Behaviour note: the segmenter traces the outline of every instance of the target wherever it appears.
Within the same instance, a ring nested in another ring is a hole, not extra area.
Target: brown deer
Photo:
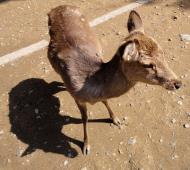
[[[127,26],[129,33],[125,40],[117,50],[115,54],[109,62],[104,63],[101,57],[102,56],[101,47],[87,20],[77,7],[71,6],[60,6],[55,8],[48,14],[49,18],[49,27],[50,41],[48,49],[48,57],[52,66],[55,70],[61,76],[64,81],[65,86],[69,93],[73,96],[82,116],[84,131],[84,140],[83,153],[88,155],[90,148],[88,141],[87,128],[88,115],[87,114],[86,102],[93,104],[97,102],[101,102],[105,105],[114,124],[120,125],[120,121],[112,111],[108,104],[107,100],[113,97],[117,97],[125,93],[139,81],[144,82],[149,84],[160,85],[170,90],[180,89],[182,83],[178,80],[176,75],[171,71],[164,60],[164,55],[162,50],[155,40],[144,33],[142,21],[138,13],[134,11],[131,11],[129,17]]]

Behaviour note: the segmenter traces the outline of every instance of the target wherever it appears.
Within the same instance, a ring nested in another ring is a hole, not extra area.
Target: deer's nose
[[[182,82],[180,81],[178,81],[174,83],[175,89],[178,89],[182,86]]]

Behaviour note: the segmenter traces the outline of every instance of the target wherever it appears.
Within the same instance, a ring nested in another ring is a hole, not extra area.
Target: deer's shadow
[[[9,94],[9,115],[11,126],[11,132],[16,134],[17,138],[28,145],[28,148],[23,152],[22,156],[29,154],[33,152],[37,149],[41,149],[46,152],[51,152],[60,154],[64,154],[65,156],[74,158],[79,154],[75,149],[71,147],[70,142],[82,148],[84,142],[72,138],[64,134],[64,126],[70,124],[78,124],[82,123],[81,119],[75,118],[68,116],[63,116],[59,114],[60,102],[58,98],[54,94],[61,91],[65,90],[63,83],[56,82],[48,83],[41,79],[36,79],[28,79],[21,82],[12,89]],[[108,119],[99,119],[97,120],[89,120],[89,122],[112,122]]]

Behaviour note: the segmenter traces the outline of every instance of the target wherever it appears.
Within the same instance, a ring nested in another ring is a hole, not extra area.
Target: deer
[[[86,103],[93,104],[101,101],[107,109],[110,117],[112,121],[115,125],[120,126],[121,122],[111,109],[108,103],[108,99],[121,96],[134,86],[139,82],[143,82],[149,84],[161,86],[168,90],[177,90],[182,86],[182,82],[178,79],[176,75],[168,66],[165,60],[163,51],[157,42],[151,37],[145,33],[142,20],[139,14],[133,10],[131,11],[126,25],[129,33],[108,62],[104,62],[102,56],[102,48],[93,30],[89,25],[89,23],[78,7],[67,5],[63,5],[52,9],[48,14],[48,21],[50,40],[48,48],[48,58],[53,68],[61,77],[67,90],[74,99],[79,109],[82,118],[84,134],[83,154],[86,155],[90,153],[90,148],[87,127],[88,117]]]

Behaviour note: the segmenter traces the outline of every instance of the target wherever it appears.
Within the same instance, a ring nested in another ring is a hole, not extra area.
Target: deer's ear
[[[134,41],[129,41],[131,42],[128,42],[124,50],[123,55],[122,57],[124,61],[128,61],[129,62],[138,60],[137,59],[138,53],[136,45]]]
[[[127,25],[129,33],[136,30],[139,31],[144,32],[144,30],[142,20],[140,16],[136,11],[132,10],[129,15],[128,21]]]

